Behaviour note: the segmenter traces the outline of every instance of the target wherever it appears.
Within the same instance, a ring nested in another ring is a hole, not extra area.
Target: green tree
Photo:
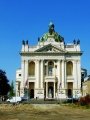
[[[6,75],[6,72],[0,69],[0,95],[3,96],[7,95],[10,90],[11,87],[10,86],[8,82],[9,82],[9,81]]]
[[[14,86],[14,82],[12,81],[10,86],[11,88],[9,94],[10,97],[15,96]]]

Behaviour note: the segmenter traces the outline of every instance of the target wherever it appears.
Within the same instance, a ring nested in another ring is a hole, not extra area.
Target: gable
[[[60,53],[65,52],[64,50],[59,47],[49,44],[50,45],[46,45],[36,50],[35,52],[62,52]]]

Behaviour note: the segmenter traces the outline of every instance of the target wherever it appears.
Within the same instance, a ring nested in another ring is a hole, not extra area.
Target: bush
[[[85,97],[81,97],[79,101],[79,104],[82,105],[90,105],[90,95],[86,95]]]

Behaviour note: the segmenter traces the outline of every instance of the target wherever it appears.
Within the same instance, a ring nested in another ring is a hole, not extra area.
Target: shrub
[[[86,95],[85,97],[81,97],[79,101],[79,104],[82,105],[90,105],[90,95]]]

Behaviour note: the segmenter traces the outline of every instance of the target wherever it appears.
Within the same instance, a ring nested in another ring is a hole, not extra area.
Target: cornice
[[[35,55],[33,56],[38,55],[40,56],[41,55],[47,56],[46,55],[54,56],[55,54],[55,56],[58,55],[62,56],[60,55],[70,55],[74,56],[79,55],[80,56],[84,53],[81,51],[71,51],[69,52],[20,52],[21,57],[22,56],[26,56]]]

